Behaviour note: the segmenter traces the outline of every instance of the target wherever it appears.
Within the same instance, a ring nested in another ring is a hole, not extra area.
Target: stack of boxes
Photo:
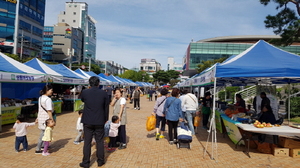
[[[283,148],[275,147],[273,151],[274,156],[290,156],[294,158],[300,158],[300,140],[288,138],[286,137],[279,137],[279,141],[278,145]]]

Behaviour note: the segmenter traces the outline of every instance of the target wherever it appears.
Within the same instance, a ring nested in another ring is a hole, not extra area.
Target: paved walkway
[[[223,134],[217,133],[217,145],[218,149],[214,153],[215,160],[210,159],[212,152],[210,142],[208,145],[207,153],[204,157],[204,148],[206,144],[208,133],[199,126],[198,133],[193,138],[191,145],[191,150],[185,148],[177,149],[175,145],[169,145],[167,139],[156,141],[154,135],[154,131],[148,132],[145,127],[146,120],[153,110],[154,102],[147,101],[145,97],[141,97],[141,110],[134,110],[132,104],[128,104],[128,123],[127,127],[128,145],[127,149],[122,150],[118,150],[112,153],[106,153],[107,163],[102,167],[112,168],[127,167],[131,168],[140,167],[144,168],[159,167],[183,167],[181,168],[198,167],[213,168],[218,167],[223,168],[240,167],[251,168],[249,167],[267,168],[287,168],[300,167],[300,158],[282,157],[276,157],[270,154],[263,154],[259,153],[255,150],[251,150],[251,159],[243,153],[244,147],[240,146],[237,150],[228,137],[223,138]],[[77,168],[82,158],[82,148],[83,144],[76,145],[72,143],[77,134],[75,127],[78,114],[73,112],[65,112],[57,116],[58,124],[54,129],[54,141],[51,145],[51,155],[46,157],[34,153],[39,133],[37,126],[29,127],[28,139],[29,143],[29,151],[16,153],[14,147],[15,136],[11,125],[7,125],[3,126],[3,130],[0,135],[0,167],[11,168],[9,167],[19,168],[23,167],[38,168],[42,167],[49,168]],[[91,167],[97,167],[95,149],[93,146],[92,151]]]

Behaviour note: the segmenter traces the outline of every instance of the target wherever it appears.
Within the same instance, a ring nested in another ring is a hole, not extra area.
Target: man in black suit
[[[96,154],[97,158],[98,166],[101,166],[105,164],[104,157],[104,145],[103,141],[104,135],[104,125],[108,119],[109,111],[109,99],[107,93],[104,91],[99,89],[99,85],[100,81],[98,77],[93,76],[89,79],[89,83],[91,88],[84,90],[81,95],[81,99],[84,104],[84,110],[82,116],[81,122],[83,123],[84,127],[84,136],[83,157],[82,162],[79,166],[87,168],[90,166],[91,146],[93,136],[95,137],[96,143]]]

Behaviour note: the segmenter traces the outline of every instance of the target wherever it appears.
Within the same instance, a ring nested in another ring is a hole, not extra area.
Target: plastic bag
[[[200,122],[200,117],[199,116],[195,116],[194,121],[194,126],[197,127],[199,126]]]
[[[152,115],[148,117],[146,123],[146,127],[147,131],[150,131],[155,129],[156,121],[156,117],[153,115]]]

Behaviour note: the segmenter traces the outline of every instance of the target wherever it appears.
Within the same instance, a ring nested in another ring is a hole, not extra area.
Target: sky
[[[74,0],[74,2],[86,2],[89,6],[88,13],[97,21],[96,25],[97,29],[97,42],[96,57],[98,60],[113,61],[129,69],[134,68],[138,68],[142,58],[147,58],[156,59],[166,70],[168,57],[174,57],[175,63],[181,63],[187,48],[191,40],[196,41],[214,37],[244,35],[274,35],[273,30],[265,28],[264,22],[266,15],[276,15],[275,3],[267,6],[260,4],[259,0],[159,0],[85,0],[78,1]],[[58,21],[58,14],[65,9],[65,2],[71,2],[64,0],[46,0],[45,26],[50,26],[55,25]]]

